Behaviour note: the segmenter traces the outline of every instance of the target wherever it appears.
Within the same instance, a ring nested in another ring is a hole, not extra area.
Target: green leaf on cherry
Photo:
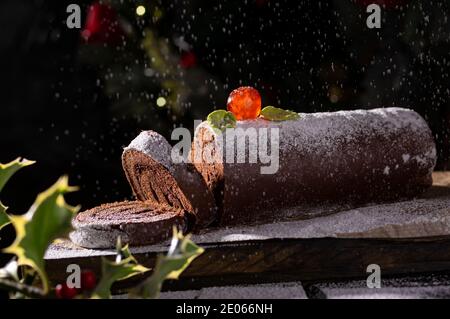
[[[295,120],[301,117],[298,113],[292,111],[274,107],[272,106],[266,106],[261,110],[260,114],[264,119],[272,121],[278,121]]]
[[[207,120],[207,121],[211,127],[221,132],[225,130],[227,128],[232,128],[236,127],[236,120],[235,116],[231,112],[224,110],[215,110],[208,115]]]

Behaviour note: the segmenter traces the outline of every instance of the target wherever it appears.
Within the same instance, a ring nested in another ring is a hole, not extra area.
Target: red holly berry
[[[191,52],[184,52],[181,56],[180,61],[180,65],[184,68],[188,68],[196,66],[197,60],[196,56],[194,52],[190,51]]]
[[[83,271],[81,274],[81,289],[84,291],[89,291],[93,290],[96,286],[96,277],[94,272],[90,271]]]
[[[95,2],[89,7],[85,25],[81,36],[89,43],[96,43],[114,45],[121,43],[124,35],[123,29],[120,24],[118,16],[115,10],[110,6],[99,2]]]
[[[58,284],[55,289],[55,291],[57,298],[62,299],[73,299],[77,294],[77,289],[68,287],[66,283],[62,284]]]
[[[248,87],[240,87],[232,91],[229,96],[227,102],[227,110],[233,113],[237,120],[254,119],[258,117],[260,113],[261,109],[261,97],[259,93],[256,89],[246,86]]]

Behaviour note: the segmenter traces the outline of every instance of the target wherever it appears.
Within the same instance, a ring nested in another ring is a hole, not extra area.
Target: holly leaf
[[[149,277],[136,287],[130,291],[130,297],[147,298],[157,298],[161,290],[163,282],[167,279],[178,279],[180,274],[189,266],[192,261],[204,252],[204,249],[198,246],[190,240],[190,236],[184,236],[174,228],[174,233],[169,251],[167,256],[159,255],[157,259],[154,271],[150,277]]]
[[[19,216],[11,216],[9,217],[16,231],[16,238],[12,245],[5,249],[4,252],[17,255],[17,265],[28,266],[37,272],[42,282],[44,294],[48,292],[48,281],[44,266],[44,254],[49,244],[56,238],[63,236],[71,229],[71,221],[74,215],[78,211],[78,207],[72,207],[66,204],[63,195],[77,189],[68,185],[68,180],[67,176],[62,176],[54,185],[44,192],[38,195],[33,205],[26,214]]]
[[[236,127],[236,120],[235,116],[231,112],[224,110],[216,110],[212,112],[207,116],[207,121],[212,128],[217,130],[221,132],[225,130],[227,128],[232,128]]]
[[[139,274],[149,271],[149,269],[139,264],[132,255],[127,245],[122,248],[120,243],[120,239],[118,239],[118,243],[116,259],[114,262],[104,258],[102,260],[102,275],[101,279],[93,293],[91,298],[98,299],[107,299],[111,298],[111,288],[114,282],[126,279]]]
[[[9,217],[6,213],[6,211],[7,207],[5,206],[0,202],[0,230],[5,226],[10,223],[10,221]]]
[[[260,114],[264,119],[272,121],[278,121],[295,120],[301,117],[298,113],[292,111],[274,107],[272,106],[267,106],[262,109]]]
[[[3,188],[8,180],[10,179],[12,175],[22,168],[31,165],[35,163],[36,162],[25,159],[17,158],[17,159],[11,162],[6,164],[1,164],[0,162],[0,193]]]
[[[35,163],[34,161],[30,161],[25,159],[18,158],[10,163],[4,164],[0,164],[0,193],[3,188],[7,182],[13,175],[13,174],[19,170],[23,167],[31,165]],[[0,230],[5,226],[10,223],[9,217],[6,213],[7,207],[0,202]]]

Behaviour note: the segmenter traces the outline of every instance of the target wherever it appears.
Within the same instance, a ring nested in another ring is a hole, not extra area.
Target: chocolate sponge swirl
[[[171,159],[171,147],[165,139],[157,133],[152,131],[144,131],[130,143],[130,144],[124,151],[122,158],[123,169],[134,193],[137,199],[144,201],[148,201],[162,205],[183,209],[192,219],[191,227],[196,230],[203,228],[211,224],[216,218],[216,208],[214,199],[201,176],[191,163],[174,163]]]

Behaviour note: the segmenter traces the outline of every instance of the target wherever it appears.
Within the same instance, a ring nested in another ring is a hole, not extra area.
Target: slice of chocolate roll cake
[[[184,209],[192,220],[192,228],[196,230],[210,225],[217,217],[217,210],[214,199],[202,177],[191,163],[174,163],[171,158],[171,152],[172,148],[165,138],[153,131],[145,131],[140,133],[123,152],[122,159],[122,164],[127,178],[137,199],[144,201],[148,201],[167,206]]]
[[[217,210],[213,196],[199,173],[191,163],[173,163],[171,159],[171,147],[165,138],[153,131],[144,131],[136,137],[124,151],[122,157],[123,170],[138,201],[122,202],[102,205],[79,214],[74,218],[73,225],[75,229],[70,235],[72,241],[81,246],[91,248],[99,248],[114,247],[118,236],[126,243],[133,245],[140,245],[157,243],[169,238],[172,233],[172,227],[176,226],[184,232],[204,228],[217,219]]]
[[[188,222],[182,209],[178,209],[160,205],[151,202],[132,201],[108,203],[80,213],[73,219],[73,225],[76,230],[69,235],[73,242],[83,247],[92,248],[110,248],[114,246],[119,236],[123,242],[132,245],[142,245],[160,242],[170,237],[172,233],[172,227],[175,226],[184,232],[187,231]]]
[[[385,108],[369,110],[343,111],[328,113],[299,114],[299,119],[277,122],[261,119],[237,121],[237,127],[220,133],[205,122],[197,127],[191,152],[191,158],[218,202],[221,223],[225,225],[276,219],[280,209],[302,205],[330,202],[366,203],[390,200],[418,195],[432,184],[432,173],[436,160],[436,150],[431,131],[424,120],[414,111],[401,108]]]

